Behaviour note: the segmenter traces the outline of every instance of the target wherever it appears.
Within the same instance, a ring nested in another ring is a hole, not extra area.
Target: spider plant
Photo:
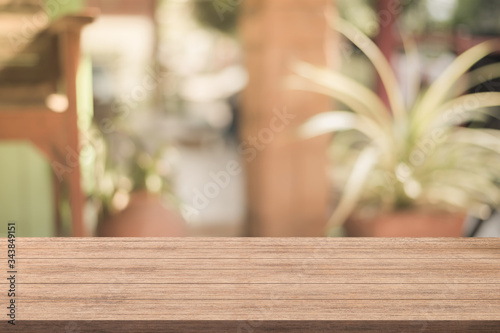
[[[371,62],[378,73],[388,95],[388,106],[384,103],[378,95],[358,82],[332,69],[319,67],[303,62],[295,62],[293,66],[294,76],[289,78],[292,88],[327,94],[346,106],[345,110],[328,111],[309,118],[298,130],[302,139],[335,132],[331,147],[335,163],[332,173],[339,175],[335,184],[340,186],[341,195],[327,226],[327,230],[334,230],[343,224],[353,212],[366,207],[374,207],[378,211],[390,211],[416,208],[440,211],[466,211],[482,217],[488,214],[489,207],[496,207],[500,202],[500,189],[496,181],[500,178],[500,131],[492,129],[472,128],[463,126],[486,115],[495,116],[492,107],[500,106],[500,92],[490,92],[471,94],[466,93],[475,87],[500,76],[500,66],[496,64],[470,71],[471,67],[485,56],[500,49],[497,41],[488,41],[473,47],[457,57],[435,81],[425,90],[421,89],[420,74],[409,78],[408,86],[413,87],[413,99],[403,97],[402,89],[389,63],[372,40],[351,24],[337,17],[328,19],[330,26],[344,36],[359,48]],[[418,62],[418,53],[415,43],[408,39],[404,41],[407,61]]]

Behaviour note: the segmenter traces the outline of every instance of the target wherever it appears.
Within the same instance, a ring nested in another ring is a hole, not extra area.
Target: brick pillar
[[[320,112],[330,110],[331,104],[330,99],[318,94],[288,90],[283,86],[284,78],[290,74],[290,64],[293,59],[298,59],[318,65],[326,65],[325,45],[329,32],[324,15],[330,0],[244,0],[240,26],[245,49],[246,63],[249,74],[249,82],[242,99],[241,131],[247,175],[250,235],[255,236],[322,236],[328,215],[329,189],[326,173],[327,162],[326,153],[328,138],[323,137],[302,142],[289,143],[286,139],[286,130],[291,130],[309,117]],[[275,113],[283,114],[284,110],[295,117],[283,122]]]

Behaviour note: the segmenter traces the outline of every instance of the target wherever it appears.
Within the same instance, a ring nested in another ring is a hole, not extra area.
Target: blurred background
[[[344,74],[372,91],[388,106],[391,99],[362,46],[339,35],[328,23],[328,12],[346,21],[380,48],[399,80],[405,100],[419,99],[409,86],[408,76],[418,77],[418,88],[426,89],[461,54],[484,41],[500,39],[500,1],[494,0],[239,0],[0,0],[0,221],[6,228],[8,221],[16,221],[17,236],[325,236],[500,236],[500,219],[497,215],[497,142],[481,142],[481,148],[494,151],[478,163],[489,170],[472,169],[460,179],[460,192],[433,192],[444,197],[466,198],[452,206],[433,204],[429,210],[420,201],[410,209],[347,217],[333,233],[327,224],[350,185],[345,183],[353,164],[342,166],[344,156],[331,147],[332,136],[327,134],[308,139],[297,138],[294,134],[309,117],[346,106],[334,95],[288,88],[286,78],[293,74],[293,62],[301,61]],[[500,102],[480,106],[489,108],[486,116],[456,122],[462,128],[499,129]],[[474,93],[500,91],[497,67],[489,67],[477,84],[464,84]],[[472,65],[470,71],[500,62],[500,53],[493,51]],[[409,62],[404,43],[409,35],[418,48],[417,62]],[[359,199],[353,212],[373,211]],[[477,152],[467,150],[467,156],[472,159]],[[374,192],[375,197],[385,196],[384,191]],[[481,180],[468,175],[482,175]]]

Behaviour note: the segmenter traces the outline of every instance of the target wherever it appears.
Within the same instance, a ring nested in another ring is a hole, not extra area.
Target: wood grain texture
[[[114,321],[131,331],[141,331],[135,322],[154,323],[160,332],[173,323],[185,325],[190,322],[221,324],[215,331],[267,331],[280,331],[278,326],[269,324],[280,320],[283,327],[322,321],[327,332],[331,326],[357,332],[355,324],[368,321],[386,332],[405,323],[425,323],[428,330],[433,327],[438,331],[448,323],[461,332],[488,326],[492,332],[500,329],[500,239],[343,239],[311,238],[126,238],[18,238],[16,245],[17,266],[16,285],[17,319],[20,325],[39,325],[44,322],[58,328],[62,322],[78,325],[83,332],[82,322],[100,322],[105,326]],[[7,306],[8,280],[0,279],[0,301]],[[6,238],[0,240],[0,247],[7,249]],[[243,330],[239,325],[260,324]],[[410,333],[413,327],[406,327]]]

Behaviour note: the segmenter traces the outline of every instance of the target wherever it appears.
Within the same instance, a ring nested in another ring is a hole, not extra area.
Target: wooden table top
[[[500,332],[500,239],[477,239],[285,238],[17,238],[16,243],[16,284],[17,326],[51,324],[51,332],[58,326],[62,331],[81,332],[104,325],[111,331],[117,325],[130,325],[127,330],[132,331],[147,323],[150,331],[166,323],[180,325],[187,330],[199,322],[208,331],[252,332],[267,331],[330,331],[334,328],[340,331],[432,331],[483,331]],[[2,308],[10,301],[7,295],[8,281],[2,277],[0,297]],[[7,238],[1,238],[0,245],[7,252]],[[165,325],[157,331],[166,332]]]

